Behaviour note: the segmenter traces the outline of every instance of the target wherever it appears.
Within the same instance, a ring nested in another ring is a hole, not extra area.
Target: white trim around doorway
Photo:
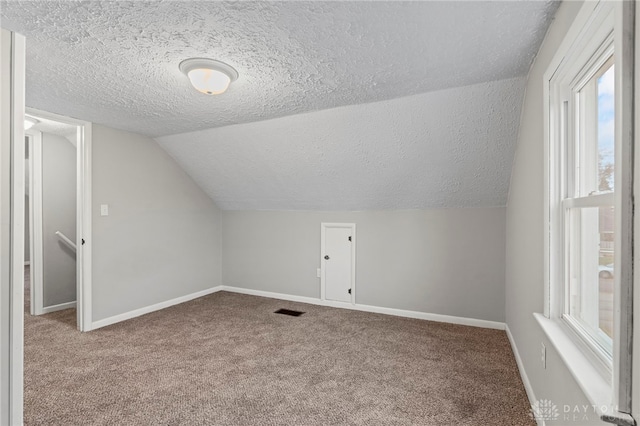
[[[43,309],[44,304],[43,299],[44,290],[43,285],[43,257],[42,212],[42,134],[38,131],[26,130],[24,135],[28,138],[29,162],[29,232],[30,240],[29,244],[30,254],[30,258],[33,262],[29,261],[30,271],[30,311],[31,315],[41,315],[45,313]],[[34,218],[40,218],[40,220],[36,223]]]
[[[92,211],[91,204],[92,200],[91,191],[92,159],[91,155],[92,141],[92,124],[89,122],[39,110],[28,108],[26,110],[28,115],[57,121],[63,123],[78,126],[77,137],[77,200],[76,221],[77,225],[76,234],[76,262],[77,282],[76,293],[77,327],[80,331],[88,331],[92,330],[91,266],[92,256],[91,251],[92,233]]]

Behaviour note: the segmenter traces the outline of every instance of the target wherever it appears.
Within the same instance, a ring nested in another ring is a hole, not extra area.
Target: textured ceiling
[[[365,210],[370,209],[500,206],[506,201],[526,75],[558,4],[550,1],[340,2],[232,2],[162,1],[150,2],[0,1],[1,26],[27,35],[27,106],[153,136],[223,209]],[[190,57],[209,57],[230,63],[241,75],[225,94],[211,97],[196,92],[178,69],[179,62]]]
[[[161,137],[156,139],[223,209],[306,210],[353,210],[451,207],[504,206],[506,202],[525,79],[520,77],[361,105],[343,107],[258,122]]]
[[[1,26],[27,35],[27,106],[155,136],[257,121],[340,106],[374,102],[437,90],[522,76],[526,74],[557,5],[550,1],[390,2],[155,2],[1,1]],[[203,56],[225,61],[237,69],[241,75],[226,94],[210,97],[197,93],[177,68],[180,60]],[[445,126],[455,126],[450,117],[441,117]]]

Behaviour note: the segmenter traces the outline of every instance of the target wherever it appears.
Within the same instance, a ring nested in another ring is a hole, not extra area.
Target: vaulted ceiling
[[[232,209],[354,209],[505,205],[526,75],[558,4],[551,1],[307,2],[83,1],[1,1],[1,26],[27,35],[27,106],[161,138],[161,145],[172,154],[221,207]],[[190,57],[208,57],[230,63],[241,75],[222,96],[204,96],[195,91],[178,69],[179,62]]]
[[[162,137],[158,141],[223,209],[360,210],[495,206],[505,206],[516,138],[524,78],[516,78],[417,95],[362,105],[342,107],[259,122]]]

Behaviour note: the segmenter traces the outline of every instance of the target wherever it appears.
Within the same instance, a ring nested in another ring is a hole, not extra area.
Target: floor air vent
[[[301,315],[305,313],[304,312],[286,309],[279,309],[273,313],[287,315],[296,317]]]

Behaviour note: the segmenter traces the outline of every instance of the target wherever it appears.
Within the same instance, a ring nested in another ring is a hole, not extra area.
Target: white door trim
[[[14,425],[23,424],[23,382],[24,250],[25,215],[24,210],[25,188],[24,116],[25,88],[25,37],[0,28],[1,57],[0,62],[0,125],[0,250],[0,347],[2,353],[2,362],[0,366],[0,423]]]
[[[351,229],[352,233],[351,256],[351,304],[355,306],[356,300],[355,296],[356,294],[356,244],[357,240],[356,235],[356,223],[323,223],[321,225],[321,247],[320,254],[321,276],[321,300],[326,300],[326,271],[324,259],[326,247],[326,228],[344,228]]]
[[[13,101],[12,126],[13,130],[12,151],[11,184],[12,188],[11,201],[12,207],[11,228],[12,294],[12,305],[11,360],[13,364],[12,373],[10,378],[11,424],[23,424],[23,381],[24,315],[24,232],[25,228],[24,199],[25,189],[24,118],[26,77],[26,41],[24,37],[13,33],[13,54],[12,85]]]
[[[92,124],[88,121],[78,128],[78,138],[77,153],[78,159],[77,192],[78,196],[77,209],[77,228],[76,232],[77,238],[76,242],[77,250],[77,276],[81,278],[77,282],[76,301],[78,330],[83,331],[90,331],[92,322],[92,221],[92,210],[91,206],[92,200]]]
[[[42,194],[42,133],[38,131],[26,130],[25,134],[29,139],[29,204],[30,252],[30,290],[30,311],[31,315],[42,315],[44,312],[43,296],[44,298],[43,273],[43,259]]]
[[[91,155],[92,141],[92,123],[31,108],[25,109],[29,115],[57,121],[68,124],[78,126],[77,141],[77,175],[76,244],[76,261],[77,285],[76,292],[77,328],[81,331],[90,331],[92,322],[91,275],[91,263],[92,259],[91,250],[91,228],[92,211],[91,206],[91,181],[92,159]],[[40,211],[40,221],[42,216]]]

